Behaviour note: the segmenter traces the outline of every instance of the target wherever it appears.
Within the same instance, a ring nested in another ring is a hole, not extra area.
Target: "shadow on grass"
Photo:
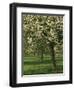
[[[47,64],[52,63],[52,60],[42,60],[44,61],[38,60],[39,61],[35,60],[37,61],[24,61],[24,64],[27,65],[31,65],[35,64],[33,65],[42,64]],[[55,61],[58,63],[62,63],[63,62],[59,60]]]
[[[39,61],[25,61],[24,64],[29,65],[35,64],[33,65],[40,64],[45,64],[52,63],[52,61],[50,60],[41,61],[37,60]]]

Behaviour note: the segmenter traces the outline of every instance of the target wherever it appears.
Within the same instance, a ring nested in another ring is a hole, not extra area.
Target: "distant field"
[[[25,57],[23,61],[24,62],[23,65],[23,73],[24,75],[28,75],[41,74],[50,74],[63,73],[63,58],[61,57],[57,57],[56,60],[57,67],[57,71],[56,72],[53,66],[53,64],[50,57],[46,56],[45,56],[42,62],[39,57]]]

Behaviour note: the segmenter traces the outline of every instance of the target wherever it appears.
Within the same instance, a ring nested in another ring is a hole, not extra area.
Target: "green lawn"
[[[46,56],[45,56],[42,62],[39,57],[25,57],[23,61],[23,73],[24,75],[28,75],[41,74],[51,74],[56,73],[54,74],[59,73],[63,73],[63,58],[61,57],[57,57],[56,60],[57,67],[57,71],[56,72],[53,66],[53,64],[50,57]]]

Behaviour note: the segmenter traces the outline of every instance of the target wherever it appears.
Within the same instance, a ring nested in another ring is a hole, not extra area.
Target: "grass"
[[[63,58],[61,57],[57,57],[56,60],[57,67],[57,71],[55,70],[52,62],[50,57],[46,56],[45,56],[42,62],[39,57],[26,57],[24,58],[23,69],[23,73],[24,75],[28,75],[41,74],[50,74],[63,73]]]

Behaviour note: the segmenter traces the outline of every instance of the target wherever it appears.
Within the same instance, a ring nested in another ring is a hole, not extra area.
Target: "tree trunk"
[[[51,53],[51,57],[53,65],[55,70],[57,70],[55,57],[54,45],[52,44],[50,47]]]
[[[43,50],[41,50],[41,63],[43,60]]]
[[[35,50],[33,53],[34,57],[36,54]]]

